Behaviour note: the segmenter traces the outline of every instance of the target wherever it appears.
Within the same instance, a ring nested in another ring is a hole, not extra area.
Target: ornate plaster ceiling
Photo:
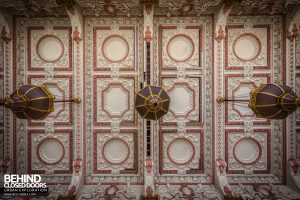
[[[125,15],[130,16],[134,14],[135,15],[141,15],[143,11],[143,7],[142,6],[139,2],[139,0],[130,0],[126,1],[118,0],[77,0],[77,4],[82,8],[83,14],[84,15],[97,15],[95,16],[104,15],[113,15],[111,16],[118,15]]]
[[[0,8],[4,9],[8,12],[12,14],[16,14],[28,16],[28,17],[32,15],[54,15],[59,16],[57,15],[67,14],[65,9],[61,3],[61,5],[57,4],[55,0],[0,0]]]
[[[250,13],[249,14],[253,13],[257,14],[258,13],[266,13],[270,14],[285,13],[287,12],[287,9],[300,3],[300,1],[298,0],[248,0],[224,0],[226,1],[233,4],[233,8],[231,12],[232,13],[234,13],[238,15],[246,13]]]
[[[111,197],[116,198],[126,193],[129,199],[144,192],[159,194],[164,199],[205,198],[218,199],[219,193],[234,192],[253,199],[259,193],[266,198],[277,196],[291,197],[292,191],[278,189],[277,185],[288,181],[289,169],[299,173],[299,163],[295,160],[300,158],[300,133],[299,129],[300,115],[295,116],[297,124],[274,122],[255,118],[250,110],[237,104],[228,104],[223,107],[213,103],[218,94],[236,99],[264,82],[282,83],[285,78],[288,85],[300,85],[299,44],[285,39],[284,20],[283,16],[225,16],[229,6],[221,6],[225,3],[233,4],[232,14],[259,12],[271,12],[273,6],[282,8],[280,12],[297,2],[276,1],[247,1],[169,0],[159,0],[155,6],[155,15],[162,15],[171,17],[154,17],[147,21],[143,16],[141,0],[124,1],[118,0],[53,0],[49,2],[33,0],[11,2],[0,0],[0,7],[16,12],[11,14],[40,15],[67,14],[65,8],[75,3],[86,17],[80,31],[80,39],[76,40],[77,23],[67,17],[16,17],[13,32],[13,45],[0,44],[0,81],[0,90],[7,94],[15,81],[18,86],[26,82],[37,85],[47,85],[53,94],[67,98],[80,94],[84,102],[81,107],[61,106],[45,121],[23,123],[12,119],[12,114],[5,112],[0,119],[0,146],[4,146],[4,154],[0,153],[3,169],[19,172],[42,173],[47,183],[64,185],[60,194],[78,193],[82,199]],[[153,48],[150,53],[153,57],[153,81],[155,85],[161,84],[171,97],[170,112],[154,125],[153,133],[153,158],[144,160],[146,150],[146,137],[143,133],[147,131],[134,109],[134,95],[143,79],[144,46],[143,29],[147,23],[152,24]],[[218,17],[225,27],[222,41],[214,42],[214,24]],[[200,14],[211,13],[218,8],[221,17],[195,16]],[[289,157],[293,157],[291,169],[287,163]],[[10,71],[11,63],[15,63],[15,71]],[[125,18],[121,15],[130,16],[142,15],[140,17]],[[230,183],[235,184],[231,192]],[[121,185],[111,185],[118,181]],[[194,17],[175,17],[190,15]],[[291,135],[297,136],[295,142]],[[299,199],[297,193],[293,199]],[[56,191],[51,189],[51,196]]]
[[[129,16],[134,15],[142,15],[143,11],[143,7],[139,0],[122,1],[120,0],[77,0],[78,5],[83,8],[83,15],[125,15]],[[183,0],[185,1],[179,0],[160,0],[155,6],[155,15],[161,15],[174,16],[190,14],[201,14],[207,12],[212,12],[214,8],[220,4],[223,0]]]
[[[126,1],[118,0],[12,0],[0,0],[0,8],[8,9],[9,12],[15,14],[22,14],[27,16],[36,15],[66,15],[66,9],[63,7],[76,4],[81,8],[83,15],[104,16],[111,16],[124,15],[129,17],[134,15],[137,16],[142,16],[143,12],[143,6],[140,0],[130,0]],[[257,0],[182,0],[160,0],[155,4],[154,15],[173,16],[198,15],[202,14],[213,13],[222,4],[232,4],[233,6],[231,13],[237,14],[252,13],[269,13],[267,14],[283,13],[287,12],[287,9],[300,3],[300,0],[263,0],[265,1]]]

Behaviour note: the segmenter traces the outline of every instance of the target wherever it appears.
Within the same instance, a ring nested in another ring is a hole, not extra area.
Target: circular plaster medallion
[[[261,44],[259,38],[253,34],[249,33],[246,33],[239,36],[234,40],[233,45],[233,51],[235,56],[239,59],[243,61],[249,61],[253,60],[260,54],[261,50]]]
[[[194,44],[191,38],[186,35],[182,34],[178,34],[170,39],[167,45],[167,53],[169,57],[175,61],[179,62],[183,62],[189,60],[192,56],[194,52]]]
[[[111,35],[104,40],[102,47],[102,52],[104,56],[108,61],[113,62],[120,62],[122,61],[128,56],[129,52],[129,45],[127,41],[122,37],[118,35]]]
[[[123,140],[119,138],[113,138],[109,140],[104,144],[104,145],[102,153],[103,157],[106,161],[107,162],[113,165],[120,165],[124,163],[129,157],[130,153],[130,149],[128,144]]]
[[[53,165],[57,164],[63,159],[65,154],[65,150],[64,146],[61,141],[58,140],[54,138],[46,138],[39,143],[37,149],[37,154],[38,158],[41,162],[46,164],[49,165]]]
[[[192,161],[192,158],[193,160],[195,154],[195,150],[193,145],[188,139],[182,138],[178,138],[170,142],[170,143],[167,148],[167,154],[171,162],[172,162],[177,165],[185,165]]]
[[[52,63],[57,61],[63,56],[64,52],[64,46],[62,41],[57,37],[53,35],[46,35],[39,39],[39,40],[36,47],[37,53],[41,60]]]
[[[252,165],[256,163],[260,158],[262,153],[261,147],[258,141],[252,138],[243,138],[241,139],[235,143],[233,151],[233,154],[236,160],[240,163],[244,165]]]
[[[162,101],[160,97],[158,96],[149,96],[146,101],[147,102],[146,105],[147,109],[152,112],[155,111],[157,111],[161,109],[162,104],[161,100]]]

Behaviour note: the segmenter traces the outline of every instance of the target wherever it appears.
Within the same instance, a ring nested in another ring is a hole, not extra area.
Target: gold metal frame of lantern
[[[168,95],[162,87],[149,85],[140,90],[136,95],[135,102],[135,108],[137,111],[143,118],[153,120],[157,120],[167,113],[169,109],[170,101],[170,99]]]
[[[47,86],[29,85],[22,85],[13,92],[10,96],[0,100],[0,106],[4,106],[7,108],[11,109],[17,118],[23,119],[38,120],[42,120],[47,117],[50,113],[54,111],[54,103],[61,102],[73,102],[78,104],[82,101],[78,98],[67,100],[55,100],[55,96],[50,92]]]
[[[225,99],[220,97],[217,98],[217,102],[220,104],[224,102],[238,102],[242,103],[249,102],[248,106],[254,113],[257,118],[278,119],[282,119],[286,118],[289,114],[293,113],[300,105],[300,98],[292,90],[289,86],[283,86],[275,84],[261,84],[259,87],[250,92],[250,98],[247,100],[236,99],[236,100]]]

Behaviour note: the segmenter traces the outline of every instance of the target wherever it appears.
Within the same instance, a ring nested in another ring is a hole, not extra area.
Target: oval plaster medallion
[[[108,195],[113,195],[119,190],[117,186],[112,186],[108,187],[105,191],[105,194]]]
[[[177,165],[185,165],[192,161],[194,157],[195,153],[195,150],[193,145],[188,139],[182,138],[178,138],[170,142],[170,143],[167,148],[167,154],[171,162],[172,162]]]
[[[261,147],[258,141],[252,138],[243,138],[241,139],[235,143],[233,150],[233,154],[236,160],[240,163],[244,165],[252,165],[254,164],[260,159],[261,155],[262,152]]]
[[[191,196],[193,193],[193,189],[187,186],[182,187],[180,188],[182,193],[187,196]]]
[[[179,62],[183,62],[189,60],[192,56],[194,52],[194,44],[191,38],[186,35],[182,34],[178,34],[170,39],[167,45],[167,53],[169,57],[175,61]]]
[[[111,35],[104,40],[102,47],[102,53],[107,60],[111,62],[120,62],[124,60],[128,56],[129,52],[129,45],[127,41],[122,37],[118,35]]]
[[[46,164],[49,165],[54,165],[58,163],[63,159],[65,154],[65,150],[64,146],[61,141],[58,140],[54,138],[46,138],[39,143],[37,149],[37,154],[38,158],[41,162]]]
[[[249,33],[246,33],[239,36],[234,40],[233,45],[233,51],[236,57],[241,60],[244,61],[250,61],[254,59],[260,54],[261,48],[261,44],[259,38],[253,34]]]
[[[40,58],[42,60],[46,62],[55,62],[57,61],[63,56],[64,52],[64,46],[62,41],[57,37],[53,35],[46,35],[39,39],[39,40],[36,47],[37,54]]]
[[[113,138],[109,140],[104,144],[102,152],[103,157],[106,161],[107,162],[113,165],[120,165],[127,161],[127,160],[129,157],[130,153],[130,149],[128,144],[123,140],[119,138]]]

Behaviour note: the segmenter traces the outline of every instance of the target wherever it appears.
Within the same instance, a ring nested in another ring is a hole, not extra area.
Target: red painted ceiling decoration
[[[299,171],[300,167],[300,110],[295,108],[299,105],[300,85],[300,0],[183,0],[49,0],[0,0],[0,99],[11,98],[16,103],[1,101],[1,105],[6,105],[14,110],[33,108],[34,112],[40,109],[47,112],[32,119],[20,119],[4,106],[0,106],[0,176],[7,174],[39,174],[50,190],[46,199],[253,199],[300,199]],[[81,104],[70,104],[64,100],[81,98]],[[218,97],[225,99],[222,105],[217,102]],[[47,87],[47,93],[35,88]]]

